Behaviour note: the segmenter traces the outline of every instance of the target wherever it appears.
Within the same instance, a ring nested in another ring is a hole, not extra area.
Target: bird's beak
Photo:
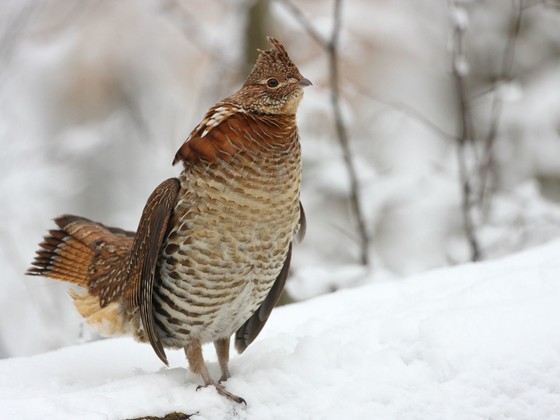
[[[298,84],[302,87],[311,86],[312,84],[312,82],[306,78],[304,77],[302,77],[298,82]]]

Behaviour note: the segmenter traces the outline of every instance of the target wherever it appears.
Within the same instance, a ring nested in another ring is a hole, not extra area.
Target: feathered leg
[[[217,389],[218,393],[238,403],[246,403],[244,399],[227,391],[224,386],[214,381],[210,376],[204,361],[201,345],[199,341],[193,339],[189,345],[184,348],[184,350],[188,360],[190,368],[195,374],[200,374],[204,382],[204,387],[211,385]]]
[[[230,374],[228,366],[229,361],[230,337],[214,341],[214,346],[215,346],[222,375],[220,379],[220,382],[226,381],[231,375]]]

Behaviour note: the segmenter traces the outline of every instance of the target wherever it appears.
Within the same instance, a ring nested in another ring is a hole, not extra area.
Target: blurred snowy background
[[[95,338],[82,324],[65,292],[68,285],[24,275],[42,235],[53,226],[51,218],[64,213],[78,214],[106,224],[134,230],[147,196],[164,178],[178,174],[180,168],[170,166],[174,154],[209,106],[240,87],[258,48],[266,48],[265,34],[280,38],[305,77],[312,81],[298,115],[304,158],[303,200],[308,220],[307,238],[296,247],[288,292],[291,299],[301,300],[323,293],[368,282],[397,281],[404,276],[434,268],[505,255],[560,237],[560,9],[558,0],[493,0],[347,0],[342,2],[338,50],[340,99],[353,165],[357,175],[359,204],[369,242],[367,267],[361,264],[363,249],[351,200],[351,181],[336,132],[332,106],[328,43],[334,26],[332,1],[165,0],[21,0],[0,2],[0,272],[0,358],[32,354]]]

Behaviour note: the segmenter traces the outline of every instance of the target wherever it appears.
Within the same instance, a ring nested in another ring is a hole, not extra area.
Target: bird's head
[[[296,66],[291,60],[282,44],[271,36],[267,38],[274,48],[269,50],[261,50],[256,63],[241,89],[234,95],[243,107],[251,111],[266,114],[294,115],[303,96],[303,88],[312,84],[310,81],[302,76]]]

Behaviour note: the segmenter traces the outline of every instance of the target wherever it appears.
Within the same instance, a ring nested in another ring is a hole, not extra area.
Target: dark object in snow
[[[199,413],[187,414],[179,412],[172,412],[167,414],[164,417],[152,416],[141,417],[132,419],[126,419],[129,420],[189,420],[194,416],[198,414]]]

